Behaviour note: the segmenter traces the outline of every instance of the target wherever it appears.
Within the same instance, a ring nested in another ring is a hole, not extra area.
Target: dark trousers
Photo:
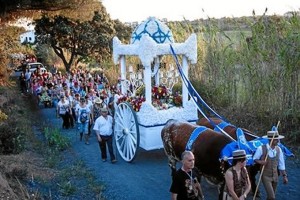
[[[27,91],[26,82],[25,81],[21,81],[20,88],[21,86],[21,93],[26,93]]]
[[[70,123],[69,118],[70,114],[68,112],[65,114],[60,114],[61,117],[63,121],[62,127],[66,129],[70,128]]]
[[[99,141],[99,146],[101,151],[101,155],[102,159],[107,159],[107,158],[106,143],[109,151],[111,161],[114,160],[115,160],[115,156],[113,152],[113,147],[112,136],[101,136],[102,141],[100,143]]]
[[[88,135],[91,136],[92,123],[90,119],[89,121],[88,128]]]
[[[72,110],[72,114],[68,113],[68,118],[69,124],[73,129],[74,125],[73,112],[73,108]],[[75,111],[74,110],[74,112],[75,112]]]
[[[72,108],[72,112],[73,122],[77,123],[75,122],[77,122],[77,118],[75,110],[75,108]]]

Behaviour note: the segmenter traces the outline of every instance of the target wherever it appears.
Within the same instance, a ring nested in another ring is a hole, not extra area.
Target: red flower
[[[174,105],[177,106],[181,106],[182,104],[182,96],[178,94],[174,96],[173,101]]]
[[[158,99],[165,98],[167,96],[168,92],[167,88],[164,86],[154,86],[152,89],[152,94],[153,98]]]
[[[123,96],[119,98],[117,104],[121,103],[122,102],[126,101],[130,103],[134,111],[135,110],[137,112],[139,111],[142,104],[143,101],[144,103],[145,99],[144,97],[136,97],[132,98],[127,96]]]

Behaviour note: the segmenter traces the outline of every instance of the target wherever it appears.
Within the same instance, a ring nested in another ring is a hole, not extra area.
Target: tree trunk
[[[60,48],[56,46],[52,46],[52,49],[53,47],[55,53],[61,58],[64,64],[65,68],[67,72],[70,72],[71,67],[74,59],[75,55],[74,51],[71,51],[71,55],[69,60],[68,62],[66,56],[65,56],[63,51],[62,48]]]

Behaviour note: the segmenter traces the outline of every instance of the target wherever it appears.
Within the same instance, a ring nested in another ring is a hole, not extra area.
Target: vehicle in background
[[[26,69],[29,69],[32,74],[38,67],[39,67],[42,73],[46,71],[46,69],[43,64],[38,62],[33,62],[35,63],[27,63],[27,65],[25,66],[21,66],[17,67],[14,71],[13,76],[18,77],[19,77],[22,71],[26,71]]]

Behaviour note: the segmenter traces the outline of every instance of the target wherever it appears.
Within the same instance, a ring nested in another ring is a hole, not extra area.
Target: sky
[[[118,19],[123,22],[140,22],[145,20],[149,17],[155,17],[159,19],[167,18],[168,21],[188,19],[186,20],[191,20],[210,17],[211,18],[231,17],[252,16],[252,11],[254,10],[256,15],[262,15],[267,7],[268,9],[267,15],[274,15],[272,14],[282,15],[288,11],[299,11],[300,7],[300,0],[102,0],[102,2],[112,19]]]

